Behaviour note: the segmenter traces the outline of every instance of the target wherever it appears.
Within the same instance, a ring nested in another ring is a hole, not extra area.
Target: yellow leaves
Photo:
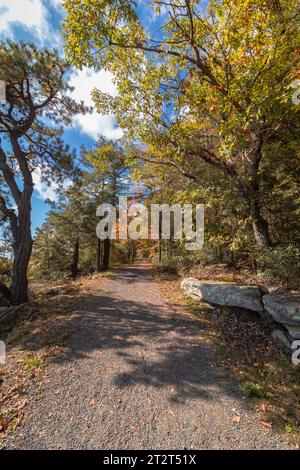
[[[280,100],[282,77],[290,74],[291,64],[295,62],[296,41],[295,20],[295,0],[282,0],[282,10],[280,18],[270,3],[263,0],[224,0],[220,2],[212,2],[206,16],[194,18],[194,36],[204,68],[186,57],[188,52],[195,59],[194,49],[189,42],[189,25],[186,16],[178,14],[175,21],[169,18],[153,41],[148,41],[149,34],[143,27],[128,3],[116,1],[80,0],[73,1],[67,0],[65,4],[67,15],[65,28],[68,48],[77,64],[82,65],[90,60],[106,67],[114,74],[119,93],[118,97],[114,98],[94,90],[93,95],[98,111],[114,114],[129,136],[146,144],[152,144],[154,153],[170,155],[172,148],[174,161],[182,157],[183,149],[194,150],[195,143],[217,146],[216,154],[224,161],[239,153],[250,140],[250,123],[259,124],[263,115],[268,124],[279,118],[283,107],[289,107],[287,96]],[[175,142],[179,152],[175,153],[170,141]],[[155,53],[155,49],[164,50],[165,54]],[[166,136],[165,141],[159,137],[164,131]],[[118,43],[117,47],[109,45],[111,41]],[[144,45],[153,51],[143,51]],[[159,4],[155,3],[159,12]],[[117,21],[116,27],[111,26]]]

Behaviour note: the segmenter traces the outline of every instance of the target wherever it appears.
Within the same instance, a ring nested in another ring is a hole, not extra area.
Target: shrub
[[[258,270],[267,281],[281,284],[283,287],[299,288],[300,284],[300,248],[291,244],[286,246],[280,246],[268,249],[255,250],[252,254],[252,259],[254,259]]]
[[[263,387],[258,384],[253,383],[248,381],[249,382],[245,382],[243,386],[243,392],[246,397],[257,398],[265,398],[266,394],[263,388]]]
[[[154,264],[154,269],[157,273],[161,273],[177,275],[178,274],[178,270],[177,268],[174,264],[170,263],[156,263],[158,264]]]

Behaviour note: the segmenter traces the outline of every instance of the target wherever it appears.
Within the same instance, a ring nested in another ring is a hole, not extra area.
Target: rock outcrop
[[[290,335],[293,339],[300,339],[300,293],[294,292],[288,292],[281,290],[275,292],[268,295],[263,296],[263,302],[265,310],[269,313],[276,322],[284,326],[288,331]]]
[[[245,311],[249,316],[254,312],[269,323],[269,326],[273,326],[273,330],[271,334],[274,340],[286,350],[291,352],[293,349],[293,344],[296,340],[300,340],[300,293],[280,290],[267,294],[258,286],[248,286],[229,283],[200,280],[193,278],[186,278],[181,282],[181,287],[187,295],[197,300],[202,300],[210,304],[240,309]],[[254,321],[256,316],[253,316]]]
[[[260,313],[264,310],[262,299],[262,292],[260,288],[256,286],[246,286],[233,283],[203,281],[192,278],[186,278],[181,282],[181,287],[190,297],[201,300],[211,304],[231,307],[235,307]]]

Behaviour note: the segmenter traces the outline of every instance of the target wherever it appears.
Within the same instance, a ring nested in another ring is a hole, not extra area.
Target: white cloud
[[[0,7],[0,31],[9,37],[13,37],[12,27],[18,25],[29,30],[36,35],[37,39],[43,44],[50,42],[62,50],[62,40],[59,32],[54,30],[50,24],[49,12],[42,0],[1,0]],[[81,71],[75,72],[71,78],[70,83],[75,89],[71,96],[77,101],[82,101],[88,106],[94,106],[91,97],[91,92],[95,87],[116,97],[117,91],[112,81],[112,75],[104,70],[97,72],[89,70],[86,68]],[[115,117],[104,115],[94,112],[92,114],[82,115],[77,115],[73,123],[83,132],[95,139],[101,134],[109,138],[115,139],[120,138],[123,134],[122,130],[117,127]],[[48,0],[47,4],[58,10],[61,8],[62,0]]]
[[[51,4],[55,7],[62,7],[62,1],[64,0],[48,0],[50,4]]]
[[[41,0],[1,0],[0,9],[0,30],[7,36],[12,37],[12,26],[20,25],[29,30],[43,42],[43,41],[46,36],[51,34],[51,29],[47,21],[48,12]],[[51,4],[54,1],[58,4],[55,0],[51,0]]]
[[[95,139],[100,135],[102,135],[110,139],[120,139],[123,135],[123,130],[116,126],[116,120],[113,116],[101,115],[97,113],[93,113],[89,115],[78,115],[74,120],[75,125],[77,125],[81,130],[83,132]]]
[[[108,93],[113,96],[117,96],[118,92],[116,87],[113,82],[113,76],[110,72],[103,70],[97,71],[91,70],[85,67],[81,70],[74,73],[71,78],[70,83],[71,86],[75,87],[75,89],[72,96],[77,100],[82,100],[87,105],[92,107],[93,103],[91,96],[91,92],[95,87],[106,93]]]
[[[62,0],[18,0],[0,0],[0,31],[9,37],[13,38],[13,26],[20,26],[28,30],[35,35],[42,45],[49,44],[54,45],[62,51],[62,39],[59,31],[52,28],[50,20],[49,6],[64,14],[61,8]],[[95,87],[116,97],[117,90],[112,81],[112,74],[103,70],[96,72],[85,68],[81,71],[76,72],[71,76],[70,84],[76,88],[71,96],[77,101],[82,101],[88,106],[93,106],[94,104],[91,98],[91,92]],[[103,115],[95,112],[91,114],[81,115],[77,115],[74,120],[74,124],[82,132],[87,134],[95,139],[100,133],[108,138],[116,139],[120,138],[123,134],[122,130],[117,126],[114,116]]]
[[[75,88],[71,96],[78,102],[83,101],[85,105],[94,107],[94,104],[91,95],[92,90],[96,88],[113,96],[117,95],[117,89],[113,82],[113,77],[111,73],[104,70],[98,71],[89,70],[88,68],[84,68],[80,71],[76,71],[70,79],[70,85]],[[123,132],[117,125],[115,117],[111,115],[104,115],[94,112],[91,114],[79,115],[74,119],[74,123],[81,129],[81,131],[96,139],[99,134],[103,135],[108,138],[115,139],[122,137]]]
[[[49,186],[45,181],[42,181],[41,171],[37,169],[33,172],[32,177],[33,175],[34,188],[38,196],[42,199],[46,200],[48,199],[53,202],[57,202],[59,194],[59,185],[55,182],[53,180]],[[70,181],[66,179],[64,182],[63,187],[66,188],[70,185]]]
[[[40,34],[43,28],[45,19],[45,13],[43,5],[40,0],[1,0],[0,29],[7,34],[11,34],[11,26],[15,23],[20,23],[27,28],[35,28],[38,34]]]

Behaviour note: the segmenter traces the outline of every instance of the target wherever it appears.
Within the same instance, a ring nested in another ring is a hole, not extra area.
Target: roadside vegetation
[[[270,336],[267,325],[262,322],[246,322],[234,313],[227,309],[216,309],[207,304],[197,302],[185,296],[180,289],[178,277],[173,274],[154,271],[154,276],[159,282],[163,295],[167,296],[170,303],[179,311],[183,309],[193,317],[199,320],[199,337],[213,346],[216,356],[216,363],[225,368],[235,376],[238,382],[242,395],[251,401],[258,415],[259,421],[263,426],[285,434],[296,446],[300,446],[300,371],[298,367],[292,365],[290,359],[274,342]],[[236,422],[240,422],[244,416],[237,415]]]

